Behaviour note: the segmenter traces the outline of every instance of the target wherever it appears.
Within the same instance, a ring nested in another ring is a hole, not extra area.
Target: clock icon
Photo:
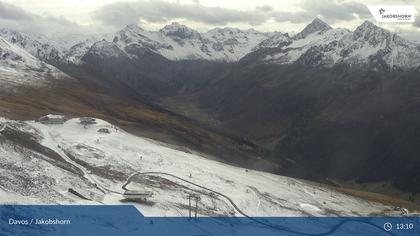
[[[392,224],[388,222],[386,223],[385,223],[383,227],[385,231],[389,231],[392,230]]]

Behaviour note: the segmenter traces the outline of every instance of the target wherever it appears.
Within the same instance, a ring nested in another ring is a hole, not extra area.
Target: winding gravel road
[[[208,188],[172,174],[163,172],[137,172],[128,177],[126,183],[121,188],[128,191],[127,186],[132,182],[135,177],[142,175],[162,175],[171,177],[182,181],[197,187],[208,191],[218,195],[222,197],[228,201],[235,209],[238,213],[247,218],[253,221],[266,227],[285,232],[298,234],[302,235],[313,236],[321,236],[333,234],[335,232],[342,226],[348,223],[356,222],[366,224],[378,229],[379,230],[384,232],[382,228],[372,223],[360,220],[353,218],[343,218],[343,221],[335,225],[329,230],[327,232],[315,234],[308,233],[296,231],[292,229],[283,226],[271,224],[257,219],[248,215],[241,210],[234,202],[231,198],[222,193]],[[390,235],[396,235],[390,232],[385,232]]]

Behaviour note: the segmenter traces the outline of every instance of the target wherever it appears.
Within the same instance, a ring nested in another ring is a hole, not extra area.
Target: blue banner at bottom
[[[170,236],[179,235],[193,236],[216,235],[304,235],[310,236],[335,235],[420,235],[420,217],[254,217],[249,218],[243,217],[200,217],[196,218],[182,217],[144,217],[134,206],[124,205],[115,206],[55,205],[42,206],[4,205],[0,207],[0,235],[75,235],[79,236],[90,235],[99,235],[103,236],[114,235],[122,236],[127,235],[166,235]]]

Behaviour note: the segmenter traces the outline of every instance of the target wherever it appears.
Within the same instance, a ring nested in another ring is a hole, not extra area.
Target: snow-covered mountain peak
[[[92,54],[99,56],[107,56],[118,57],[125,54],[122,49],[121,49],[114,43],[112,43],[104,39],[102,40],[97,42],[92,45],[89,50],[89,53]]]
[[[291,43],[281,48],[284,50],[270,54],[270,51],[263,60],[267,61],[271,63],[284,64],[298,63],[311,66],[318,66],[320,65],[329,67],[339,63],[345,63],[351,65],[355,65],[372,68],[384,68],[388,69],[401,68],[417,68],[420,64],[420,46],[416,44],[404,39],[397,35],[377,26],[369,21],[366,21],[353,32],[343,29],[336,29],[321,27],[322,31],[315,31],[306,35],[302,34],[293,37]]]
[[[353,34],[354,39],[361,38],[361,37],[366,40],[368,40],[373,37],[380,39],[389,38],[392,34],[392,33],[376,25],[369,21],[364,21],[361,25],[356,28]]]
[[[106,55],[99,52],[102,45],[105,52],[109,52],[119,49],[131,57],[137,58],[140,55],[133,55],[139,52],[153,52],[161,55],[170,60],[200,60],[223,61],[237,61],[244,56],[253,50],[258,44],[272,36],[277,35],[278,38],[273,38],[274,42],[261,44],[258,48],[278,46],[278,41],[284,42],[282,33],[267,33],[259,32],[253,29],[243,30],[235,28],[216,28],[205,33],[201,33],[184,25],[175,22],[167,25],[158,31],[151,31],[145,30],[134,24],[128,25],[119,31],[112,35],[104,35],[98,38],[93,37],[78,41],[67,48],[58,50],[46,41],[38,40],[32,37],[11,37],[9,32],[8,41],[13,43],[24,49],[36,57],[47,62],[60,63],[82,64],[84,56],[90,51],[97,54]],[[100,42],[104,38],[107,42]],[[109,43],[113,44],[112,48]]]
[[[216,28],[209,31],[202,35],[209,40],[215,41],[215,43],[221,43],[227,45],[254,43],[258,44],[260,42],[265,39],[269,37],[269,34],[260,32],[252,29],[244,30],[239,29],[235,28]]]
[[[262,34],[261,32],[257,31],[254,29],[249,29],[243,30],[236,28],[229,27],[225,27],[223,28],[216,28],[209,30],[209,31],[205,33],[209,35],[214,35],[218,34],[227,36],[241,33],[250,34]]]
[[[320,19],[316,17],[310,24],[305,27],[305,29],[310,30],[312,30],[312,32],[318,31],[322,31],[331,29],[332,27]]]
[[[41,61],[20,47],[15,44],[13,44],[1,37],[0,38],[0,93],[4,92],[9,93],[14,92],[17,87],[24,85],[31,85],[38,86],[42,85],[49,79],[63,78],[67,76],[56,68]]]
[[[143,40],[143,39],[147,38],[146,34],[149,33],[136,25],[128,25],[117,33],[117,35],[113,38],[113,42],[123,41],[125,44],[136,43]]]
[[[217,28],[201,33],[184,25],[175,22],[165,26],[159,31],[147,31],[136,25],[128,25],[113,35],[107,35],[80,42],[61,53],[47,41],[15,32],[0,30],[0,36],[5,35],[6,40],[24,49],[37,58],[49,62],[66,62],[76,64],[83,63],[82,59],[92,47],[91,51],[104,56],[108,53],[118,54],[123,53],[132,58],[138,58],[142,52],[152,52],[160,55],[170,60],[199,60],[222,61],[230,62],[239,60],[249,53],[265,48],[273,48],[282,49],[286,51],[267,52],[267,58],[262,60],[283,64],[289,64],[298,61],[315,65],[326,65],[331,66],[337,63],[362,64],[368,64],[373,61],[382,65],[413,68],[419,66],[419,45],[403,38],[368,21],[364,22],[352,32],[346,29],[335,29],[316,17],[312,22],[305,27],[301,32],[292,37],[279,32],[260,32],[253,29],[244,30],[235,28]],[[305,55],[306,60],[297,60]],[[107,39],[102,43],[100,39]],[[100,52],[102,46],[104,52]]]
[[[143,32],[145,30],[139,26],[135,24],[130,24],[128,25],[121,30],[126,31],[139,32]]]
[[[315,18],[312,22],[305,27],[301,32],[294,36],[295,39],[305,38],[307,36],[315,32],[321,32],[326,31],[332,29],[332,27],[323,21],[318,18]]]
[[[201,33],[184,25],[175,22],[167,25],[158,31],[150,31],[144,30],[135,25],[129,25],[117,33],[110,41],[133,58],[138,58],[137,53],[147,51],[157,53],[170,60],[202,60],[225,61],[237,61],[251,51],[255,46],[275,33],[265,33],[259,32],[253,29],[243,30],[232,28],[216,28],[205,33]],[[84,49],[83,45],[79,45],[76,49]],[[99,50],[98,43],[93,51]],[[76,50],[77,57],[80,57],[79,50]],[[105,45],[108,49],[109,49],[109,45]]]
[[[92,48],[96,48],[100,49],[100,48],[110,44],[110,42],[106,41],[108,40],[103,39],[99,41],[94,43],[92,46]]]
[[[409,41],[404,39],[398,35],[387,30],[377,26],[369,21],[365,21],[365,22],[355,29],[352,36],[353,40],[357,41],[363,44],[367,43],[373,47],[380,47],[389,49],[398,45],[408,44],[415,45]]]
[[[254,51],[264,48],[280,48],[287,45],[291,43],[292,41],[288,34],[286,33],[284,34],[280,33],[276,33],[264,40],[256,46],[253,50]]]
[[[181,24],[177,22],[172,22],[169,24],[164,26],[161,30],[162,32],[167,31],[176,31],[180,29],[182,29],[188,31],[196,31],[191,28],[185,25]]]
[[[163,35],[174,38],[185,39],[197,39],[201,37],[200,33],[199,32],[188,27],[184,25],[182,25],[176,22],[174,22],[169,25],[164,26],[160,31]]]
[[[4,30],[0,30],[0,36],[7,40],[9,42],[22,48],[29,53],[34,56],[42,60],[47,61],[58,61],[63,57],[61,52],[45,39],[35,35],[31,35],[12,30],[8,30],[2,29]]]
[[[45,64],[41,62],[27,51],[3,38],[0,35],[0,60],[2,64],[6,63],[13,66],[18,66],[18,64],[26,64],[27,66],[31,66],[35,67],[39,65],[40,64]]]
[[[118,32],[117,33],[117,37],[118,35],[120,39],[126,40],[130,38],[135,38],[145,33],[145,30],[138,26],[134,24],[130,24],[132,25],[128,25],[122,29]],[[115,40],[115,39],[116,38],[112,39]]]
[[[361,30],[365,31],[366,30],[381,29],[383,28],[381,28],[370,21],[369,20],[365,20],[362,24],[357,27],[355,31]]]

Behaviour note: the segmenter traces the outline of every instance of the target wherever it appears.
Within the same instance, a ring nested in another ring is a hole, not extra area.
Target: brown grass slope
[[[14,94],[0,95],[0,116],[21,120],[35,119],[46,114],[63,114],[70,117],[89,116],[100,118],[116,124],[128,131],[141,136],[176,145],[186,151],[190,149],[220,157],[220,161],[243,166],[252,166],[259,170],[276,171],[280,168],[278,164],[256,158],[263,154],[263,150],[245,141],[216,132],[200,126],[188,119],[125,96],[110,95],[99,87],[84,84],[77,80],[62,80],[49,83],[49,86],[33,88],[29,87],[19,89],[19,92]]]

